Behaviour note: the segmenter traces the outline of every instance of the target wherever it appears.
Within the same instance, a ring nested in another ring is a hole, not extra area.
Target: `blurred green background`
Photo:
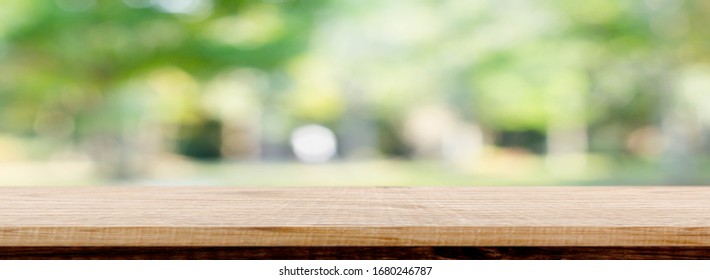
[[[390,0],[386,1],[330,0],[74,0],[30,1],[0,0],[0,186],[137,185],[329,186],[434,185],[705,185],[710,183],[710,27],[710,0],[606,0],[584,1],[546,0]]]

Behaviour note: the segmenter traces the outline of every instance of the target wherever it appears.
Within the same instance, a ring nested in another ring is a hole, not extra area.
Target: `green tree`
[[[0,129],[35,137],[44,137],[56,142],[68,142],[86,148],[98,142],[98,150],[115,149],[115,153],[100,152],[100,160],[108,163],[113,176],[129,176],[129,152],[140,129],[154,129],[142,123],[146,115],[155,115],[159,122],[175,125],[194,125],[197,120],[206,118],[201,101],[202,83],[232,69],[259,69],[268,72],[277,70],[306,48],[313,22],[323,1],[152,1],[130,0],[120,1],[58,0],[54,1],[2,1],[3,10],[0,14],[0,77],[0,116],[3,120]],[[156,108],[170,108],[162,112],[150,112]]]

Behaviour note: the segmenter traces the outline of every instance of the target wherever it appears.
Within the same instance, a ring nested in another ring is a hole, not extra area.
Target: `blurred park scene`
[[[616,185],[705,185],[710,183],[710,15],[710,0],[606,0],[584,1],[550,0],[390,0],[386,1],[328,0],[64,0],[30,1],[0,0],[0,186],[130,185],[330,186]]]

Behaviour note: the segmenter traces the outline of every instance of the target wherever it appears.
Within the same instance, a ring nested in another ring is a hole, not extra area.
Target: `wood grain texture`
[[[0,260],[170,260],[710,260],[710,247],[0,247]]]
[[[10,247],[97,246],[189,247],[232,246],[426,246],[508,246],[710,246],[710,188],[696,187],[482,187],[460,188],[310,188],[292,189],[192,188],[0,188],[0,246]]]

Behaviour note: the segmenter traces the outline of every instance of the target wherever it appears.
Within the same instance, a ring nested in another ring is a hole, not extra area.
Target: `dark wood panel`
[[[277,259],[290,260],[340,260],[344,259],[367,260],[408,259],[417,260],[424,259],[428,260],[461,259],[482,260],[480,259],[509,260],[577,259],[587,260],[608,259],[633,259],[637,260],[656,259],[701,259],[710,260],[710,247],[0,247],[0,259],[18,259],[25,260],[58,259],[164,259],[195,260],[199,259],[240,260],[246,259],[263,260]]]

